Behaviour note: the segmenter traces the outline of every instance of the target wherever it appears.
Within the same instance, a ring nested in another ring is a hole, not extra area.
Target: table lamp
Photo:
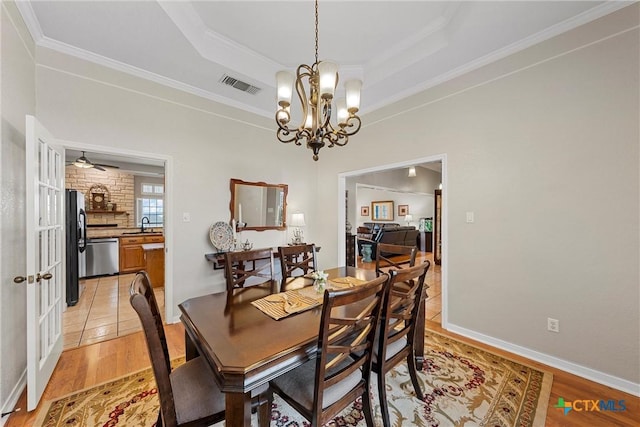
[[[294,227],[293,232],[293,236],[292,243],[295,245],[303,244],[304,242],[302,227],[306,225],[303,213],[294,213],[291,218],[290,227]]]
[[[405,218],[404,218],[407,224],[407,226],[409,226],[411,221],[413,220],[411,219],[413,219],[411,214],[409,214],[405,215]]]

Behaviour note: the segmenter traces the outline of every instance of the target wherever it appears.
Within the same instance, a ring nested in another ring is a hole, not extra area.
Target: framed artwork
[[[394,218],[394,201],[371,201],[371,219],[375,221],[392,221]]]
[[[369,206],[362,206],[360,215],[363,216],[369,216]]]
[[[408,205],[398,205],[398,216],[406,216],[408,213]]]

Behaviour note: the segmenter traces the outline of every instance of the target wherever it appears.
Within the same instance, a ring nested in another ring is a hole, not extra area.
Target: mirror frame
[[[287,204],[288,184],[270,184],[263,182],[250,182],[232,178],[230,180],[230,190],[231,194],[230,203],[230,210],[231,216],[230,221],[233,221],[236,215],[235,208],[235,189],[236,185],[245,185],[263,187],[274,187],[282,189],[284,193],[283,206],[283,222],[282,226],[248,226],[237,230],[253,230],[257,231],[274,230],[286,230],[287,226],[286,224],[287,220],[286,212]]]

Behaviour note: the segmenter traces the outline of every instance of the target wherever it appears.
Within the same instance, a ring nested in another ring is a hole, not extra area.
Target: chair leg
[[[380,372],[377,376],[378,390],[381,414],[384,427],[390,427],[390,420],[387,400],[386,395],[386,387],[385,374]]]
[[[162,410],[160,409],[158,414],[158,418],[156,422],[156,427],[163,427],[162,414]]]
[[[407,359],[408,368],[412,384],[415,390],[417,398],[423,400],[423,394],[418,380],[415,359],[413,356],[413,351],[408,354]]]
[[[362,395],[362,399],[364,414],[366,422],[367,427],[374,427],[373,412],[370,396],[369,388],[369,384],[367,384],[364,392]]]
[[[271,389],[269,390],[262,394],[260,398],[261,403],[258,409],[258,423],[259,427],[269,427],[271,419],[273,397],[273,393]]]

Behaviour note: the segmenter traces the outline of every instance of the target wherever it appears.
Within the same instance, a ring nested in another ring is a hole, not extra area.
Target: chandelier
[[[346,99],[336,99],[334,124],[331,120],[334,109],[332,102],[339,78],[337,70],[337,64],[331,62],[318,60],[318,0],[315,0],[315,63],[311,66],[304,64],[298,66],[295,78],[291,72],[281,71],[276,74],[277,85],[278,109],[276,113],[276,121],[278,125],[277,136],[280,141],[284,143],[294,142],[298,146],[304,144],[314,152],[313,159],[317,161],[319,152],[322,147],[345,146],[348,142],[349,137],[360,131],[361,121],[357,114],[360,102],[360,90],[363,83],[359,80],[350,80],[345,83]],[[302,111],[302,123],[296,128],[289,127],[291,116],[290,109],[294,80]]]

